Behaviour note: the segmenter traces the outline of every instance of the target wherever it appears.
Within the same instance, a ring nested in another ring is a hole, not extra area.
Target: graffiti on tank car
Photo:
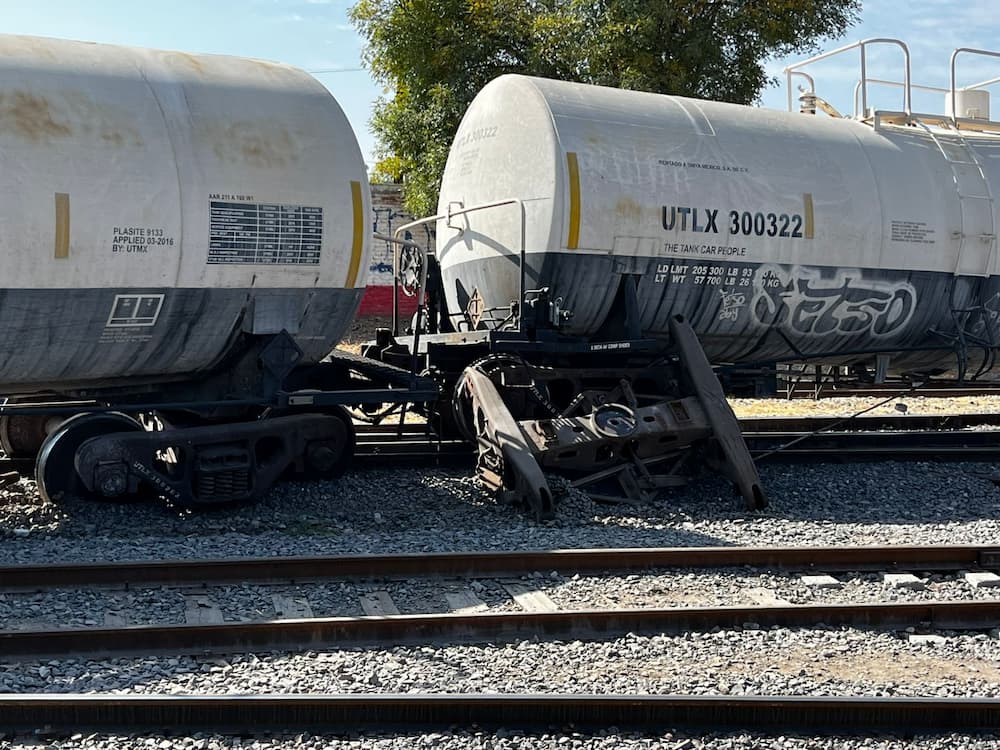
[[[1000,292],[994,294],[975,311],[967,327],[968,331],[971,335],[990,340],[994,340],[1000,324]]]
[[[794,333],[808,336],[864,334],[878,338],[894,334],[905,328],[916,308],[916,290],[908,281],[889,282],[863,278],[861,270],[839,270],[831,277],[822,277],[819,271],[796,267],[787,270],[777,266],[761,266],[754,279],[754,295],[751,305],[755,319],[762,324],[782,327]]]
[[[729,291],[723,289],[718,291],[722,297],[718,320],[722,321],[726,320],[734,322],[738,320],[739,313],[746,303],[746,293]]]

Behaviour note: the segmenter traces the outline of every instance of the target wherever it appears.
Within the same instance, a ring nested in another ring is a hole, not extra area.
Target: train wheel
[[[0,417],[0,447],[7,458],[18,459],[34,459],[48,435],[62,422],[62,418],[54,415],[35,415],[20,414]],[[31,402],[8,398],[7,405],[15,405]]]
[[[25,416],[17,415],[0,417],[0,446],[7,457],[13,459],[32,458],[36,456],[47,435],[45,428],[46,418],[39,416]]]
[[[313,478],[332,479],[340,476],[349,466],[354,455],[356,446],[356,434],[350,413],[342,407],[338,406],[325,413],[337,418],[338,423],[333,435],[328,439],[311,443],[306,450],[303,460],[306,475]]]
[[[72,498],[87,498],[89,494],[76,472],[74,461],[77,450],[88,439],[116,432],[144,431],[142,425],[133,418],[118,412],[79,414],[66,421],[54,432],[46,438],[36,459],[35,476],[40,495],[48,502],[57,502]]]

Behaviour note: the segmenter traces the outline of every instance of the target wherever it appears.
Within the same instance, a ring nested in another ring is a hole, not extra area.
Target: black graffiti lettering
[[[800,281],[800,293],[822,300],[823,311],[811,325],[812,332],[819,334],[835,332],[846,333],[856,333],[866,331],[874,322],[874,314],[864,306],[868,304],[878,305],[877,299],[870,299],[862,296],[871,293],[867,290],[850,289],[851,279],[847,278],[839,289],[813,289],[808,287],[808,282]],[[805,332],[810,331],[810,326],[805,326],[798,330]]]
[[[898,289],[886,304],[883,314],[874,322],[873,331],[880,335],[891,332],[906,321],[915,309],[916,303],[915,297],[912,291],[908,289]]]
[[[821,335],[836,330],[836,320],[831,323],[830,306],[829,300],[814,299],[800,300],[792,309],[790,323],[794,331],[801,333],[811,333]]]
[[[897,332],[910,320],[916,308],[916,294],[908,284],[889,285],[878,282],[868,282],[856,276],[838,274],[837,280],[822,280],[810,275],[789,279],[782,274],[769,269],[759,275],[755,283],[757,290],[752,307],[757,321],[769,325],[785,326],[795,333],[809,336],[866,334],[884,336]]]

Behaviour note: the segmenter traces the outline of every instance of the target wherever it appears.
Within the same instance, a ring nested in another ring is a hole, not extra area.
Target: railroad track
[[[817,417],[755,417],[739,419],[740,425],[745,432],[755,433],[776,432],[790,432],[805,433],[830,429],[838,426],[843,431],[855,431],[868,432],[888,430],[904,431],[909,430],[915,431],[958,430],[987,426],[1000,427],[1000,413],[978,413],[927,415],[895,413],[882,415],[866,415],[852,418],[827,416]]]
[[[745,439],[752,454],[778,462],[849,460],[914,460],[987,461],[1000,458],[1000,414],[978,414],[927,416],[903,414],[850,419],[835,417],[792,418],[776,417],[741,419]],[[474,457],[474,447],[460,439],[441,439],[428,433],[426,425],[418,423],[401,425],[356,425],[357,439],[356,462],[367,464],[389,458],[398,463],[413,462],[466,463]],[[34,469],[34,460],[0,458],[0,482],[5,472],[16,472],[29,477]],[[995,426],[999,429],[972,431],[968,428]]]
[[[794,547],[693,547],[425,553],[385,555],[304,556],[194,560],[181,560],[8,566],[0,568],[0,591],[34,591],[57,587],[108,586],[127,587],[175,585],[245,583],[295,583],[343,578],[390,579],[394,578],[516,576],[542,571],[569,574],[599,571],[618,573],[653,569],[689,570],[703,568],[753,567],[761,569],[832,572],[899,569],[945,571],[968,569],[1000,569],[1000,546],[963,545],[916,546]]]
[[[841,397],[878,398],[885,398],[897,395],[907,397],[938,398],[970,397],[1000,395],[1000,385],[994,383],[975,385],[964,384],[924,386],[914,390],[904,384],[877,386],[853,387],[835,387],[827,384],[818,389],[811,385],[803,384],[789,391],[779,388],[775,398],[786,399],[807,399],[812,400]]]
[[[849,420],[844,418],[758,418],[742,420],[744,438],[754,458],[766,457],[773,462],[787,462],[871,460],[917,460],[988,461],[1000,458],[1000,430],[970,430],[966,428],[1000,425],[1000,415],[975,413],[975,415],[872,417]],[[474,448],[462,440],[428,440],[422,425],[405,425],[401,431],[394,425],[376,427],[366,426],[358,431],[357,457],[361,462],[390,456],[396,459],[454,461],[463,462],[472,459]]]
[[[583,732],[611,727],[654,733],[677,729],[823,731],[863,734],[1000,730],[1000,699],[977,699],[692,695],[299,694],[223,695],[19,694],[0,696],[0,727],[51,738],[84,732],[170,733],[219,732],[365,732],[447,731],[465,727],[550,731],[554,727]],[[8,662],[54,659],[289,651],[471,643],[603,640],[617,637],[780,627],[858,628],[927,631],[987,630],[1000,626],[1000,601],[942,601],[938,602],[702,607],[315,618],[215,624],[114,627],[0,632],[0,658]],[[138,562],[0,568],[0,590],[33,591],[59,587],[126,587],[383,578],[512,576],[539,570],[568,573],[643,571],[653,569],[757,568],[818,572],[900,569],[943,571],[1000,568],[1000,546],[922,546],[755,548],[731,547],[457,553]]]
[[[175,733],[217,732],[243,734],[269,731],[288,732],[342,733],[346,731],[387,732],[475,727],[489,730],[503,727],[539,731],[565,727],[583,731],[611,727],[660,733],[677,729],[820,731],[853,735],[898,732],[909,736],[916,732],[957,731],[964,733],[1000,729],[1000,699],[971,699],[763,696],[615,695],[497,695],[445,694],[186,696],[21,694],[0,697],[0,725],[7,731],[30,732],[42,737],[84,732]]]
[[[916,630],[983,631],[1000,627],[1000,600],[892,603],[651,608],[541,612],[490,612],[479,614],[432,614],[313,618],[200,625],[164,625],[20,631],[0,631],[0,659],[25,660],[44,658],[96,658],[169,654],[227,654],[333,648],[365,648],[390,643],[399,646],[490,643],[532,640],[589,640],[622,637],[628,634],[653,635],[740,629],[847,627],[889,630]]]
[[[628,633],[651,634],[742,628],[841,626],[921,630],[986,630],[1000,626],[1000,601],[963,601],[795,605],[783,602],[762,606],[683,607],[430,614],[286,619],[232,623],[0,631],[0,658],[17,659],[64,656],[83,657],[161,653],[224,653],[328,647],[363,647],[386,643],[417,645],[506,641],[522,639],[585,639],[618,637]],[[584,550],[417,555],[166,562],[17,567],[0,569],[0,585],[9,591],[64,586],[144,586],[200,583],[267,582],[366,577],[371,578],[431,576],[478,577],[521,574],[533,570],[572,572],[753,566],[815,571],[910,568],[923,571],[999,567],[1000,551],[996,547],[945,546],[933,547],[792,548],[679,548],[619,550]]]

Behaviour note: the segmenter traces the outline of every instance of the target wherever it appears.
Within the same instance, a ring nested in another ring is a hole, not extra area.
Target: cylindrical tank
[[[22,36],[0,36],[0,256],[0,394],[97,385],[121,378],[185,378],[212,368],[243,334],[291,333],[310,362],[322,358],[337,342],[353,316],[364,286],[369,252],[370,193],[360,149],[348,121],[332,95],[308,74],[287,65],[248,59],[140,49]]]
[[[970,350],[991,339],[1000,308],[994,195],[1000,183],[1000,135],[954,131],[886,115],[873,124],[511,75],[490,82],[469,107],[451,149],[442,185],[439,212],[516,199],[520,201],[442,220],[437,225],[438,251],[450,312],[504,307],[518,297],[523,206],[527,289],[546,287],[573,316],[564,329],[570,334],[611,337],[608,320],[621,318],[623,284],[636,284],[639,323],[644,336],[667,337],[669,316],[682,313],[691,322],[715,362],[826,357],[829,362],[863,352],[896,352],[894,362],[933,365],[944,357],[899,353],[921,349],[953,349],[960,340]]]

